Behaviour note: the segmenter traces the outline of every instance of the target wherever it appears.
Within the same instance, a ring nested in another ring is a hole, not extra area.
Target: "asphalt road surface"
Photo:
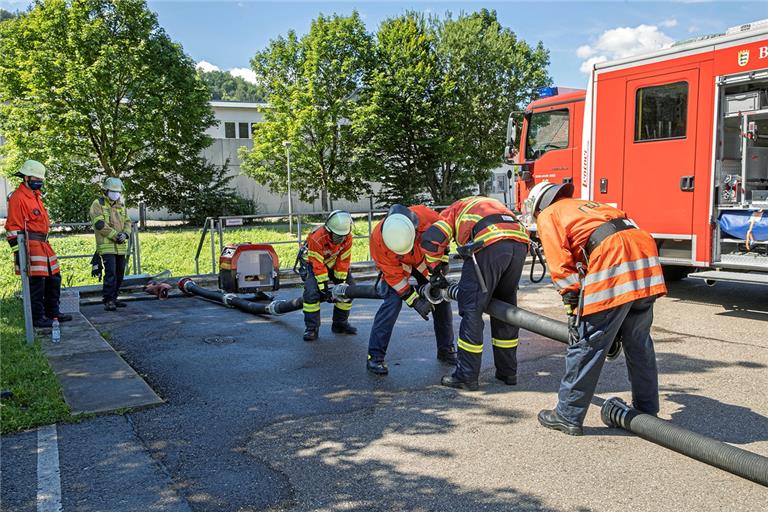
[[[252,316],[194,298],[134,302],[116,315],[91,306],[83,312],[167,403],[151,409],[57,426],[62,508],[66,511],[128,510],[231,511],[237,510],[388,511],[618,511],[631,510],[768,511],[768,489],[601,424],[598,406],[591,407],[583,437],[571,437],[538,426],[536,412],[554,406],[563,364],[564,345],[527,333],[521,334],[519,385],[510,388],[495,380],[487,341],[480,393],[461,392],[436,385],[449,368],[436,361],[432,325],[404,307],[387,355],[391,375],[377,378],[364,370],[368,335],[377,304],[372,300],[355,301],[351,319],[361,332],[353,338],[330,333],[330,307],[324,306],[320,340],[304,343],[301,312],[270,318]],[[670,285],[671,294],[657,302],[654,329],[662,395],[661,417],[692,430],[768,457],[768,295],[765,288],[741,285],[707,285],[686,279]],[[2,511],[38,511],[39,431],[5,436],[2,445]],[[556,318],[563,318],[562,307],[552,285],[523,283],[520,306]],[[629,399],[624,357],[605,366],[595,402],[614,395]],[[280,298],[295,297],[299,290],[280,290]]]

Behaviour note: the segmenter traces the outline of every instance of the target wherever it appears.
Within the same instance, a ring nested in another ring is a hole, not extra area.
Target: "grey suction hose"
[[[488,306],[485,311],[491,316],[501,321],[541,335],[568,345],[569,340],[568,327],[566,323],[533,313],[496,299],[491,299]],[[445,291],[446,296],[453,300],[457,300],[458,294],[458,284],[452,284]]]
[[[767,487],[768,487],[768,458],[730,445],[685,429],[651,415],[645,414],[629,406],[620,399],[614,397],[605,401],[601,410],[602,421],[608,426],[621,428],[633,433],[646,440]]]
[[[278,300],[267,303],[255,303],[239,297],[236,295],[208,289],[198,286],[191,278],[185,278],[179,281],[179,287],[181,291],[188,295],[196,295],[229,307],[233,307],[248,313],[267,315],[278,315],[302,309],[303,305],[301,297],[290,300]]]

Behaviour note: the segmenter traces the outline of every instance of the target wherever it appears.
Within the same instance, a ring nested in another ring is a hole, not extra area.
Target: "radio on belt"
[[[221,253],[219,263],[219,289],[229,293],[250,293],[268,289],[279,290],[279,259],[273,247],[267,244],[242,243],[225,246]]]

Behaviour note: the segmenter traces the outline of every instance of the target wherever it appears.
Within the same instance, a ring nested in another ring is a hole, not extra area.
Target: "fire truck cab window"
[[[688,92],[688,82],[678,82],[670,84],[641,88],[636,91],[635,127],[634,142],[653,141],[686,137],[686,131]]]
[[[543,112],[533,113],[529,118],[525,149],[525,156],[526,160],[535,160],[539,158],[548,151],[567,148],[569,140],[569,113],[568,109],[562,109]]]

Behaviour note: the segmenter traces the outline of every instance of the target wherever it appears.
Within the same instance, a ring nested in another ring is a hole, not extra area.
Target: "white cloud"
[[[678,25],[678,21],[674,18],[672,19],[663,20],[663,21],[659,23],[659,25],[666,28],[670,28],[674,27]]]
[[[196,69],[200,69],[206,72],[215,71],[220,71],[219,67],[206,61],[201,61],[196,64]]]
[[[234,68],[229,70],[229,73],[234,76],[242,78],[247,81],[253,84],[257,82],[255,73],[252,69],[246,68]]]
[[[589,73],[595,63],[624,58],[668,47],[675,41],[660,30],[658,26],[642,24],[636,27],[622,27],[608,30],[602,33],[594,45],[584,45],[579,47],[576,52],[577,56],[582,59],[586,59],[579,69],[584,73]],[[676,20],[667,20],[661,23],[671,27],[670,23],[677,24]]]

